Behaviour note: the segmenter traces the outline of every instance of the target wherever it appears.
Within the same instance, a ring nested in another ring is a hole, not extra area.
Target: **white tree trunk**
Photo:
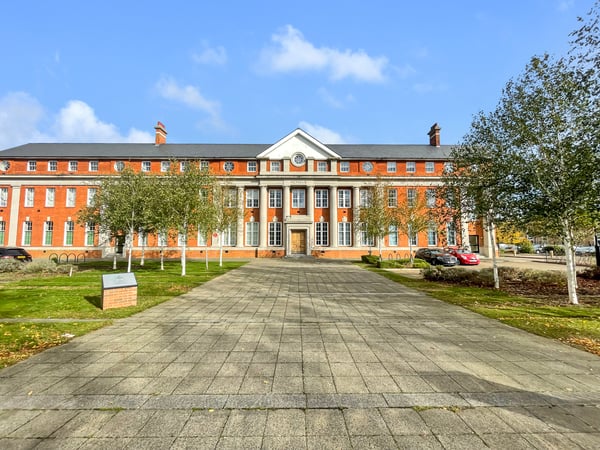
[[[570,303],[575,305],[579,304],[577,294],[577,288],[576,269],[573,245],[573,233],[565,218],[562,222],[563,226],[564,238],[565,255],[567,274],[568,295]]]
[[[492,256],[492,265],[493,271],[494,289],[500,289],[500,283],[497,259],[495,232],[495,227],[493,222],[488,217],[486,220],[487,228],[491,246]]]
[[[160,253],[160,270],[163,271],[164,271],[164,248],[161,248]]]
[[[117,268],[117,257],[116,250],[113,256],[113,270],[116,270]]]
[[[207,272],[209,268],[208,248],[208,245],[207,245],[205,253],[205,266]]]
[[[223,249],[223,232],[220,233],[219,246],[220,251],[219,254],[219,267],[222,267]]]
[[[127,247],[128,249],[128,258],[127,273],[131,272],[132,260],[133,237],[133,228],[130,228],[129,236],[126,239],[128,243]]]

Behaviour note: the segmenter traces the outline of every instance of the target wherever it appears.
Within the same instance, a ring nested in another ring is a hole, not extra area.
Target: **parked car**
[[[476,265],[480,264],[480,259],[477,255],[467,250],[458,248],[452,248],[448,249],[448,253],[456,257],[460,265]]]
[[[593,246],[579,246],[575,247],[575,255],[580,256],[584,256],[595,255],[595,247]]]
[[[535,244],[534,243],[533,248],[534,253],[539,254],[544,253],[544,245],[540,244]]]
[[[415,256],[417,258],[424,260],[430,264],[435,265],[454,266],[458,264],[458,259],[454,256],[440,248],[421,248],[416,251]]]
[[[17,247],[0,247],[0,259],[14,259],[25,262],[32,262],[32,256],[25,249]]]

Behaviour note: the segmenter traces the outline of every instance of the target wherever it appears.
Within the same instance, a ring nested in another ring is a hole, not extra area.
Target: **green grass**
[[[498,320],[506,324],[532,333],[562,341],[594,353],[600,355],[600,307],[584,305],[564,305],[547,304],[539,299],[533,299],[511,295],[500,290],[460,286],[444,283],[409,278],[396,273],[368,267],[368,269],[376,272],[387,278],[420,291],[445,302],[463,307],[487,317]]]
[[[204,261],[187,261],[186,276],[182,277],[180,261],[165,261],[165,271],[160,271],[159,261],[147,261],[143,267],[136,265],[132,267],[138,286],[137,306],[104,310],[100,309],[102,296],[102,274],[126,272],[126,262],[119,261],[117,270],[112,270],[112,261],[98,261],[80,264],[72,276],[31,274],[25,275],[1,274],[0,319],[16,319],[17,323],[0,323],[0,367],[5,367],[43,349],[65,342],[64,333],[78,336],[111,323],[112,319],[126,317],[178,296],[211,279],[244,264],[243,262],[224,262],[222,267],[211,261],[207,272]],[[69,319],[69,322],[49,323],[33,322],[28,319]],[[95,322],[82,322],[81,319],[95,319]]]

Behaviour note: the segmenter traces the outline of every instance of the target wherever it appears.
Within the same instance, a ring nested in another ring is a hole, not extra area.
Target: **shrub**
[[[519,243],[520,252],[523,253],[529,254],[534,253],[534,250],[533,245],[530,240],[525,239]]]
[[[466,270],[458,268],[444,268],[440,266],[433,266],[423,271],[424,278],[431,281],[439,281],[470,286],[488,286],[493,285],[493,277],[486,276],[486,274],[481,274],[485,270],[478,271],[470,270]]]
[[[564,256],[565,254],[565,250],[563,246],[557,245],[548,245],[543,248],[544,253],[549,253],[551,250],[555,256]]]
[[[21,271],[21,270],[25,264],[25,263],[19,261],[15,259],[0,259],[0,273],[6,273],[17,272]]]
[[[414,260],[412,265],[409,258],[404,258],[406,259],[390,260],[377,261],[377,268],[415,268],[424,269],[429,267],[429,265],[426,261],[416,258]]]
[[[581,278],[593,280],[600,280],[600,267],[589,267],[577,275],[581,277]]]
[[[377,255],[362,255],[361,258],[362,262],[365,263],[373,265],[377,265],[377,264],[379,261],[379,256]]]
[[[72,271],[76,271],[77,267],[70,264],[60,265],[53,261],[49,260],[37,260],[30,263],[26,264],[22,266],[22,273],[58,273],[62,274],[69,273]]]

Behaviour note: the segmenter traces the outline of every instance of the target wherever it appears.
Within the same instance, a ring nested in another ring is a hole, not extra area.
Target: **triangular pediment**
[[[341,159],[341,157],[319,141],[301,129],[297,129],[292,132],[268,148],[256,157],[262,159],[276,160],[289,159],[295,154],[302,153],[308,159],[320,160],[337,159]]]

